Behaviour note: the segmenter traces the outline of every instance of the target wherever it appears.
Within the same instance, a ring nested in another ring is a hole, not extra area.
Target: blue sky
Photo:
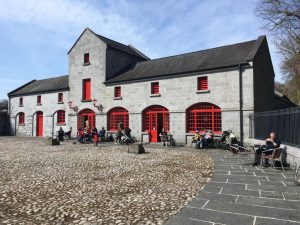
[[[131,44],[151,58],[155,58],[194,51],[255,39],[260,35],[266,34],[260,21],[254,13],[257,0],[153,0],[109,0],[105,1],[63,0],[16,0],[12,1],[0,0],[0,24],[1,28],[0,43],[0,81],[1,85],[0,94],[0,99],[7,97],[8,92],[33,79],[39,79],[68,74],[68,63],[67,52],[84,29],[87,26],[97,33],[125,44]],[[280,59],[276,49],[268,38],[277,80],[282,80],[279,68]]]

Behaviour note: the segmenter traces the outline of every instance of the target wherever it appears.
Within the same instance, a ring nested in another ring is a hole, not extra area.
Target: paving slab
[[[245,225],[249,224],[254,225],[280,225],[284,224],[289,225],[300,224],[300,187],[293,182],[293,170],[275,170],[272,168],[253,167],[250,165],[253,160],[253,155],[249,156],[249,159],[245,158],[241,159],[237,157],[233,157],[228,151],[212,150],[208,150],[207,153],[213,159],[215,166],[215,172],[212,179],[188,206],[184,207],[179,214],[174,216],[165,224],[172,225],[190,225],[205,224]]]

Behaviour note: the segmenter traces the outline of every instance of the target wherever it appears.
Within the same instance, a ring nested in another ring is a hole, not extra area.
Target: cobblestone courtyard
[[[0,224],[153,224],[161,224],[178,211],[195,197],[206,182],[211,179],[213,162],[207,154],[199,151],[182,149],[164,149],[145,145],[147,154],[137,155],[127,153],[127,146],[113,145],[106,145],[95,147],[91,145],[74,145],[70,142],[66,142],[59,146],[47,146],[44,139],[30,138],[0,137]]]

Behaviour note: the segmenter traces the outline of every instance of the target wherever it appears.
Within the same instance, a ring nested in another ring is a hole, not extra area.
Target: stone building
[[[187,143],[196,129],[211,129],[216,134],[220,134],[224,130],[232,129],[243,138],[249,137],[249,114],[255,112],[269,110],[277,108],[278,96],[274,96],[274,72],[267,42],[266,36],[260,36],[256,40],[173,56],[155,59],[150,59],[132,46],[122,44],[99,35],[86,28],[68,52],[69,62],[69,75],[40,80],[34,80],[8,93],[9,99],[9,114],[13,133],[17,135],[42,136],[50,136],[62,126],[65,131],[72,127],[74,136],[77,128],[83,128],[88,120],[91,127],[95,126],[99,129],[104,125],[110,132],[115,132],[120,121],[132,129],[132,135],[141,140],[155,142],[159,141],[159,133],[163,127],[172,135],[176,142]]]

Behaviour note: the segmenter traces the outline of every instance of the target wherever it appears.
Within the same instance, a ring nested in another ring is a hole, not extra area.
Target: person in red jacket
[[[94,142],[94,146],[98,146],[98,132],[96,127],[93,127],[92,132]]]

